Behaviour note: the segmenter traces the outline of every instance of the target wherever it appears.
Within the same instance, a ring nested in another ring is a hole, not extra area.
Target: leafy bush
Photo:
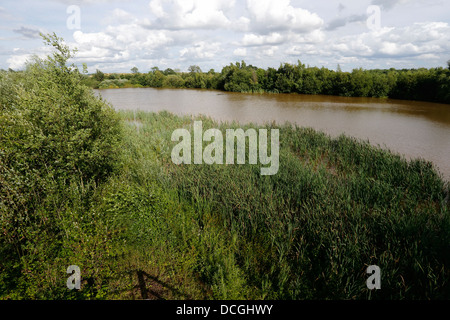
[[[31,272],[36,280],[42,269],[37,270],[37,261],[44,263],[59,253],[64,233],[67,237],[66,225],[74,218],[71,213],[88,210],[88,200],[98,184],[105,180],[117,166],[117,156],[121,128],[119,120],[111,106],[95,96],[91,89],[81,84],[83,77],[74,65],[68,66],[68,61],[76,51],[71,51],[55,34],[43,37],[46,44],[54,47],[54,54],[44,59],[34,58],[24,71],[15,73],[8,72],[0,74],[0,231],[0,261],[5,262],[0,265],[0,273],[7,287],[0,287],[0,297],[3,290],[19,287],[21,277],[28,277]],[[26,298],[33,295],[29,292],[21,292]],[[77,192],[69,192],[72,188]]]
[[[126,85],[130,83],[129,80],[125,79],[105,79],[107,80],[103,80],[99,85],[99,89],[116,88],[122,88],[126,86]]]

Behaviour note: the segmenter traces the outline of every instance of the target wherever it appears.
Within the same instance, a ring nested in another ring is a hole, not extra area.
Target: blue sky
[[[31,55],[45,56],[49,52],[39,36],[39,32],[56,34],[64,39],[71,48],[77,48],[78,52],[74,62],[78,64],[87,63],[89,72],[99,69],[105,72],[129,72],[134,65],[142,72],[146,72],[156,65],[161,69],[170,68],[186,71],[190,65],[198,65],[204,72],[212,68],[218,71],[231,62],[244,60],[248,63],[265,68],[278,66],[284,62],[295,63],[299,60],[308,65],[336,69],[338,64],[346,71],[361,67],[365,69],[382,68],[409,68],[446,66],[446,61],[450,59],[450,0],[313,0],[150,0],[141,1],[89,0],[78,1],[66,0],[44,0],[40,1],[18,0],[1,0],[0,5],[0,68],[20,70]]]

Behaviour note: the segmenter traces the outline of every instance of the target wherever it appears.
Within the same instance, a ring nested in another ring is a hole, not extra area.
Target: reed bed
[[[280,299],[438,299],[450,298],[450,217],[448,203],[445,198],[448,193],[448,183],[442,179],[431,163],[418,159],[410,161],[395,153],[346,136],[333,138],[309,128],[300,128],[290,124],[257,126],[250,124],[243,126],[233,123],[218,123],[206,117],[196,118],[203,121],[203,129],[218,128],[224,133],[227,128],[278,128],[280,132],[280,167],[277,174],[270,176],[260,176],[260,164],[222,165],[174,165],[169,155],[175,143],[170,141],[171,132],[178,128],[192,129],[193,118],[175,116],[166,112],[156,114],[140,112],[135,117],[143,124],[137,129],[129,125],[129,153],[124,162],[135,161],[129,168],[133,184],[142,186],[144,180],[152,188],[157,188],[166,201],[159,207],[164,213],[162,218],[152,219],[153,231],[145,234],[149,247],[162,246],[181,259],[188,251],[190,270],[210,289],[208,297],[240,299],[257,298]],[[366,285],[366,268],[370,265],[378,265],[382,273],[382,290],[369,290]],[[128,112],[121,112],[122,119],[133,119],[134,115]],[[144,204],[143,215],[150,214]],[[138,219],[135,223],[142,226],[143,220]]]

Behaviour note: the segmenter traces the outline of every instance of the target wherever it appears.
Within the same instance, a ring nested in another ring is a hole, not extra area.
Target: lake
[[[274,121],[279,124],[289,122],[323,131],[334,137],[343,134],[366,140],[371,143],[401,154],[408,158],[422,158],[433,162],[446,181],[450,179],[450,105],[425,102],[370,98],[356,98],[316,95],[280,94],[253,94],[233,93],[209,90],[138,88],[124,88],[120,89],[94,90],[108,101],[118,110],[168,111],[180,115],[194,115],[203,114],[219,121],[232,121],[261,124]]]

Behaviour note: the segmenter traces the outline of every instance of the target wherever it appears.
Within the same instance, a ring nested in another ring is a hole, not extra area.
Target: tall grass
[[[137,219],[141,225],[165,227],[159,231],[145,232],[152,239],[144,241],[181,257],[189,251],[191,269],[211,291],[210,296],[214,298],[323,299],[433,299],[450,297],[450,218],[448,204],[444,200],[448,188],[429,162],[421,160],[408,161],[396,154],[346,136],[334,138],[307,128],[300,128],[287,124],[280,127],[280,170],[274,176],[260,176],[260,165],[174,165],[169,158],[173,144],[169,138],[175,128],[192,128],[193,119],[188,117],[180,118],[167,113],[149,114],[140,112],[136,118],[141,124],[138,130],[131,125],[130,137],[134,140],[132,152],[143,152],[130,169],[137,184],[142,185],[144,179],[152,178],[163,194],[170,195],[164,207],[171,208],[164,217],[159,216],[150,223]],[[382,290],[370,291],[366,286],[366,267],[373,264],[378,265],[382,272]],[[239,127],[233,123],[219,124],[203,116],[203,128],[220,128],[225,134],[225,129]],[[134,115],[122,111],[121,118],[132,120]],[[186,209],[174,209],[177,205]]]

